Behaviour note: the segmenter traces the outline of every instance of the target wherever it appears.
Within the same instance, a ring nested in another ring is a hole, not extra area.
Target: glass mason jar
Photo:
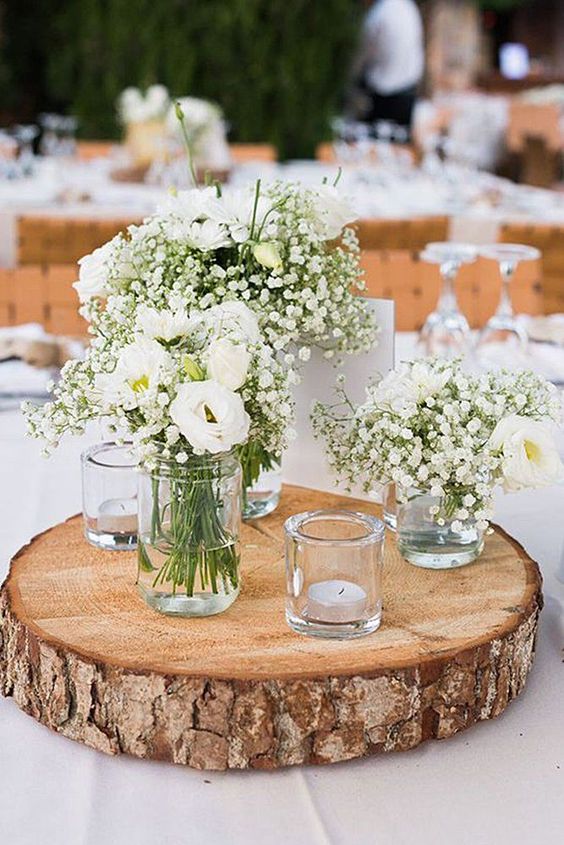
[[[406,560],[419,567],[434,569],[446,569],[460,567],[472,562],[478,558],[484,548],[484,532],[478,528],[473,520],[466,520],[458,531],[453,528],[454,519],[446,519],[444,525],[439,525],[430,509],[441,505],[441,499],[423,491],[409,490],[405,492],[406,500],[397,502],[397,542],[399,551]]]
[[[382,611],[382,576],[385,526],[379,519],[363,513],[333,510],[321,510],[298,514],[289,518],[285,524],[287,589],[286,618],[289,625],[296,632],[316,637],[346,639],[372,633],[380,626]]]
[[[215,455],[193,456],[183,465],[167,460],[159,460],[155,468],[141,470],[139,482],[139,511],[138,588],[148,605],[165,614],[184,616],[207,616],[224,611],[233,603],[239,592],[239,571],[240,557],[239,538],[241,518],[241,467],[235,451]]]
[[[138,511],[137,492],[137,462],[128,444],[120,445],[114,442],[104,442],[91,447],[81,454],[84,534],[87,540],[93,545],[106,550],[118,551],[120,550],[131,551],[137,547],[137,515]]]

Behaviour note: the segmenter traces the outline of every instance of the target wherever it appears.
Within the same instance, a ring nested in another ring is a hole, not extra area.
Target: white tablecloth
[[[537,656],[524,693],[497,720],[481,724],[445,742],[430,742],[413,751],[321,768],[296,768],[274,772],[205,773],[165,764],[105,756],[55,734],[20,711],[12,700],[0,699],[0,842],[10,845],[246,845],[402,845],[448,843],[460,845],[561,844],[564,828],[564,668],[562,664],[564,583],[557,578],[564,538],[564,486],[502,499],[497,513],[501,525],[521,541],[544,570],[546,605],[541,617]],[[68,441],[49,462],[40,457],[38,444],[24,439],[23,424],[17,412],[0,413],[0,515],[0,578],[7,572],[9,559],[32,535],[80,510],[80,477],[78,455],[85,442]]]

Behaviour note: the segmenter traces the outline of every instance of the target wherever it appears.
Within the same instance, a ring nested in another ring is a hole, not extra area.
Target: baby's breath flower
[[[315,434],[326,441],[328,460],[334,471],[350,486],[361,480],[367,493],[377,485],[395,482],[400,502],[406,500],[409,488],[429,493],[438,500],[430,511],[440,525],[454,518],[457,528],[474,519],[479,528],[485,528],[492,514],[494,488],[503,482],[503,456],[489,439],[500,421],[515,415],[546,423],[560,421],[561,409],[552,385],[530,372],[494,372],[476,376],[464,373],[459,362],[428,360],[400,366],[380,382],[368,387],[364,404],[352,409],[339,379],[336,390],[343,403],[330,407],[316,404],[312,416]]]

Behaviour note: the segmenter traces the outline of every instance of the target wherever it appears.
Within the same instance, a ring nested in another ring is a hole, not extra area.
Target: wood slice
[[[539,569],[518,544],[498,529],[487,539],[484,555],[475,564],[448,571],[421,570],[402,560],[392,535],[388,535],[385,560],[383,624],[377,633],[352,641],[322,641],[296,635],[286,625],[284,615],[285,587],[282,525],[289,514],[321,507],[342,507],[379,513],[377,506],[297,487],[285,487],[279,509],[268,518],[242,527],[243,589],[240,598],[222,615],[201,619],[166,618],[149,609],[135,591],[136,554],[100,552],[84,542],[78,516],[38,536],[15,556],[0,595],[0,690],[38,720],[61,734],[106,752],[171,761],[203,769],[270,768],[294,764],[337,762],[378,752],[408,749],[427,739],[448,737],[479,720],[496,717],[522,689],[532,662],[542,596]]]

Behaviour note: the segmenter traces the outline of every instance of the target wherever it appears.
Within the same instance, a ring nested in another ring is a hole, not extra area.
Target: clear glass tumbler
[[[106,550],[134,550],[137,546],[137,462],[128,445],[119,445],[113,442],[104,442],[88,449],[81,455],[82,467],[82,481],[84,532],[86,539],[93,545]]]
[[[286,618],[289,625],[296,632],[316,637],[345,639],[370,634],[379,628],[382,612],[382,576],[385,527],[381,520],[363,513],[334,510],[321,510],[298,514],[288,519],[285,524],[287,589]]]

